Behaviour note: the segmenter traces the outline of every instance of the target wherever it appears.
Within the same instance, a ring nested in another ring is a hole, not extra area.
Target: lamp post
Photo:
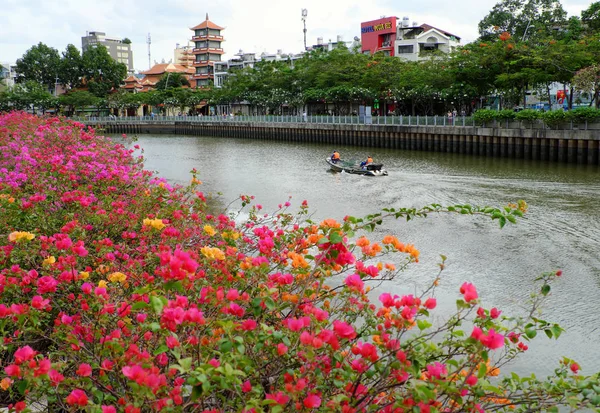
[[[307,50],[306,39],[306,35],[307,31],[306,26],[307,13],[307,9],[302,9],[301,12],[301,18],[303,22],[303,27],[304,41],[304,45],[305,51]]]

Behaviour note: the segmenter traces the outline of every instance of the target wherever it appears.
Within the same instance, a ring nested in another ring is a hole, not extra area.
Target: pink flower
[[[478,296],[475,286],[471,283],[465,282],[460,288],[461,295],[462,293],[465,301],[468,302],[475,300],[479,297]]]
[[[76,372],[76,374],[80,376],[85,377],[91,376],[92,372],[92,369],[90,365],[86,363],[81,363],[83,364],[80,364]]]
[[[379,299],[382,303],[384,307],[390,307],[394,306],[395,299],[388,293],[384,293],[380,295]]]
[[[503,335],[495,333],[494,329],[490,329],[487,335],[483,335],[479,338],[483,345],[491,349],[497,349],[503,347],[505,343],[504,342],[505,338]]]
[[[49,304],[49,299],[45,299],[41,296],[37,295],[32,298],[31,306],[34,308],[39,309],[45,309]]]
[[[52,277],[48,276],[43,276],[45,277],[41,277],[38,281],[38,285],[37,292],[40,294],[51,293],[56,291],[56,286],[58,285],[58,281]]]
[[[277,346],[277,350],[279,355],[283,355],[284,354],[287,352],[288,348],[288,347],[284,345],[286,344],[280,343]]]
[[[303,405],[307,408],[311,409],[314,408],[318,408],[321,404],[321,399],[318,395],[314,394],[310,394],[310,395],[306,397],[303,401]]]
[[[92,288],[93,288],[91,284],[86,282],[87,283],[82,284],[81,288],[84,294],[89,294],[92,292]]]
[[[88,403],[88,398],[86,394],[83,390],[77,389],[75,389],[67,396],[66,401],[69,405],[77,405],[82,407],[87,405]]]
[[[218,368],[220,366],[220,362],[216,359],[212,358],[214,359],[212,359],[207,363],[216,368]]]
[[[500,316],[501,312],[501,311],[494,307],[490,311],[490,316],[492,319],[496,319]]]
[[[478,340],[483,336],[483,333],[480,327],[474,326],[473,329],[472,333],[470,337],[475,339]]]
[[[434,364],[429,365],[426,367],[427,371],[430,376],[441,380],[442,376],[447,374],[447,370],[445,365],[439,362],[435,362]]]
[[[48,374],[49,377],[53,386],[57,386],[59,384],[63,381],[64,381],[64,376],[57,371],[55,370],[50,370]]]
[[[248,380],[244,382],[241,387],[242,392],[246,393],[251,391],[252,390],[252,386],[249,380]]]
[[[180,346],[180,343],[176,337],[172,336],[168,336],[166,339],[166,343],[169,349],[172,349]]]
[[[115,407],[114,406],[110,406],[102,405],[102,413],[116,413],[117,411]]]
[[[269,400],[273,400],[277,403],[281,405],[286,405],[289,400],[289,396],[280,391],[281,392],[279,392],[275,394],[267,394],[265,395],[265,399]]]
[[[19,366],[14,364],[13,364],[6,366],[4,370],[7,375],[11,377],[20,377],[21,375],[21,370]]]
[[[350,289],[358,292],[362,292],[363,291],[364,283],[358,274],[352,274],[345,279],[345,283]]]
[[[473,386],[477,384],[478,380],[476,376],[472,375],[469,375],[465,381],[468,385]]]
[[[14,354],[15,363],[18,365],[26,361],[32,360],[36,353],[30,346],[25,346],[16,350]]]
[[[335,320],[333,323],[334,331],[337,335],[337,336],[341,338],[352,339],[356,337],[356,333],[351,325],[339,320]]]

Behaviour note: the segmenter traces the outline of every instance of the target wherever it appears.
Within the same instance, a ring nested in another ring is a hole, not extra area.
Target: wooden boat
[[[332,162],[331,158],[326,158],[326,161],[332,171],[337,172],[342,172],[361,175],[372,176],[387,176],[388,172],[383,168],[383,164],[368,164],[362,167],[358,164],[351,162],[341,160],[337,162]]]

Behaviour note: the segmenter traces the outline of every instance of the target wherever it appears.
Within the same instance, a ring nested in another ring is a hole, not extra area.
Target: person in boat
[[[340,155],[338,151],[336,150],[334,150],[330,158],[332,163],[336,163],[340,161]]]
[[[362,169],[366,169],[366,166],[369,164],[373,163],[373,159],[368,155],[366,160],[361,162],[360,165]]]

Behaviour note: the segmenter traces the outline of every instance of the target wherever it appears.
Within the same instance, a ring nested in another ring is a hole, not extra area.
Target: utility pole
[[[302,9],[301,12],[301,18],[303,22],[304,43],[305,52],[307,50],[306,37],[307,30],[306,28],[307,10],[308,9]]]
[[[148,61],[149,65],[148,69],[152,68],[151,67],[151,36],[149,32],[147,36],[148,54]]]

